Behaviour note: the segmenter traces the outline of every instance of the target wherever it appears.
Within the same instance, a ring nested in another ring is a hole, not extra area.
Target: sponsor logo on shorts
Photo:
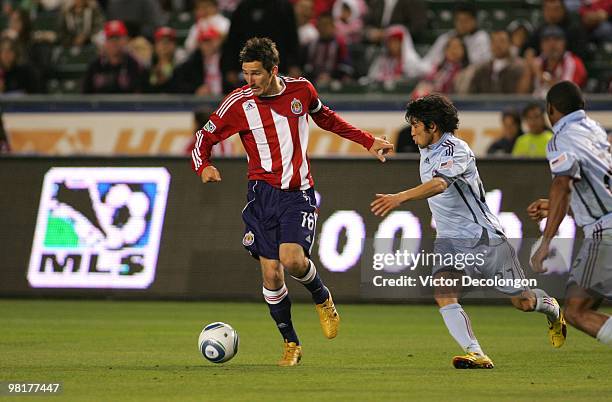
[[[251,246],[254,242],[254,234],[250,231],[248,231],[244,236],[242,242],[244,246]]]

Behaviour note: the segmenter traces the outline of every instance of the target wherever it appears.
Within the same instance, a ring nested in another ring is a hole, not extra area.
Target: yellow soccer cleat
[[[549,328],[548,331],[549,339],[553,347],[558,348],[564,345],[567,335],[567,327],[562,310],[559,308],[559,316],[557,320],[552,322],[547,318]],[[553,302],[558,306],[559,306],[557,300],[553,298]]]
[[[493,369],[494,365],[491,359],[487,356],[472,352],[468,352],[466,355],[460,356],[455,356],[452,361],[453,366],[457,369]]]
[[[283,357],[278,361],[278,365],[284,367],[291,366],[295,366],[299,364],[301,360],[302,354],[302,349],[300,345],[298,345],[294,342],[288,342],[285,340],[284,344],[284,348]]]
[[[315,306],[318,314],[322,330],[325,337],[329,339],[333,339],[337,336],[340,319],[339,315],[336,309],[330,292],[328,299],[324,302]]]

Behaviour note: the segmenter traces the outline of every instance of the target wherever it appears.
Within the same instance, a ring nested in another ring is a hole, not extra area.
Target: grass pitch
[[[612,349],[570,328],[567,345],[557,351],[547,344],[545,319],[542,315],[521,313],[509,307],[466,306],[482,346],[496,364],[495,370],[454,370],[450,364],[451,357],[460,351],[448,333],[435,306],[381,305],[338,305],[342,320],[338,339],[323,339],[313,305],[294,304],[293,319],[304,348],[302,366],[281,368],[274,366],[281,354],[281,340],[264,304],[230,303],[0,300],[0,381],[63,382],[64,392],[51,400],[88,401],[118,401],[129,400],[166,401],[240,400],[293,401],[345,400],[520,401],[526,400],[591,401],[612,400]],[[236,328],[241,338],[239,354],[223,366],[209,363],[198,354],[197,339],[203,324],[223,320]],[[18,401],[48,399],[21,396],[12,399]]]

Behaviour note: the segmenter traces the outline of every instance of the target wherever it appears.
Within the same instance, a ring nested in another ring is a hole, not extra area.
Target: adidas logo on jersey
[[[251,110],[255,108],[255,105],[253,100],[249,100],[245,102],[244,101],[243,106],[244,110],[247,111]]]
[[[424,161],[424,163],[429,164],[430,162],[429,157],[427,157]]]
[[[305,240],[309,243],[310,243],[312,242],[311,235],[308,235]]]

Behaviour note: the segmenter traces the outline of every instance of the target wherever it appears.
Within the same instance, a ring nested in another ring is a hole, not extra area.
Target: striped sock
[[[282,287],[276,290],[270,290],[263,287],[264,298],[269,307],[270,313],[276,324],[283,338],[284,339],[289,342],[294,342],[299,345],[299,340],[292,323],[291,316],[291,303],[286,286],[284,284]]]
[[[469,318],[459,303],[454,304],[446,305],[439,310],[451,335],[462,348],[465,352],[472,352],[484,355],[484,354],[472,330]]]
[[[301,283],[311,292],[313,301],[317,304],[325,302],[329,296],[329,291],[324,285],[319,275],[313,262],[310,259],[308,268],[306,272],[303,276],[299,277],[292,277],[296,280]]]
[[[536,305],[534,311],[540,312],[546,315],[551,322],[556,321],[559,317],[559,304],[554,303],[553,299],[544,291],[540,289],[532,289],[532,291],[536,296]]]

